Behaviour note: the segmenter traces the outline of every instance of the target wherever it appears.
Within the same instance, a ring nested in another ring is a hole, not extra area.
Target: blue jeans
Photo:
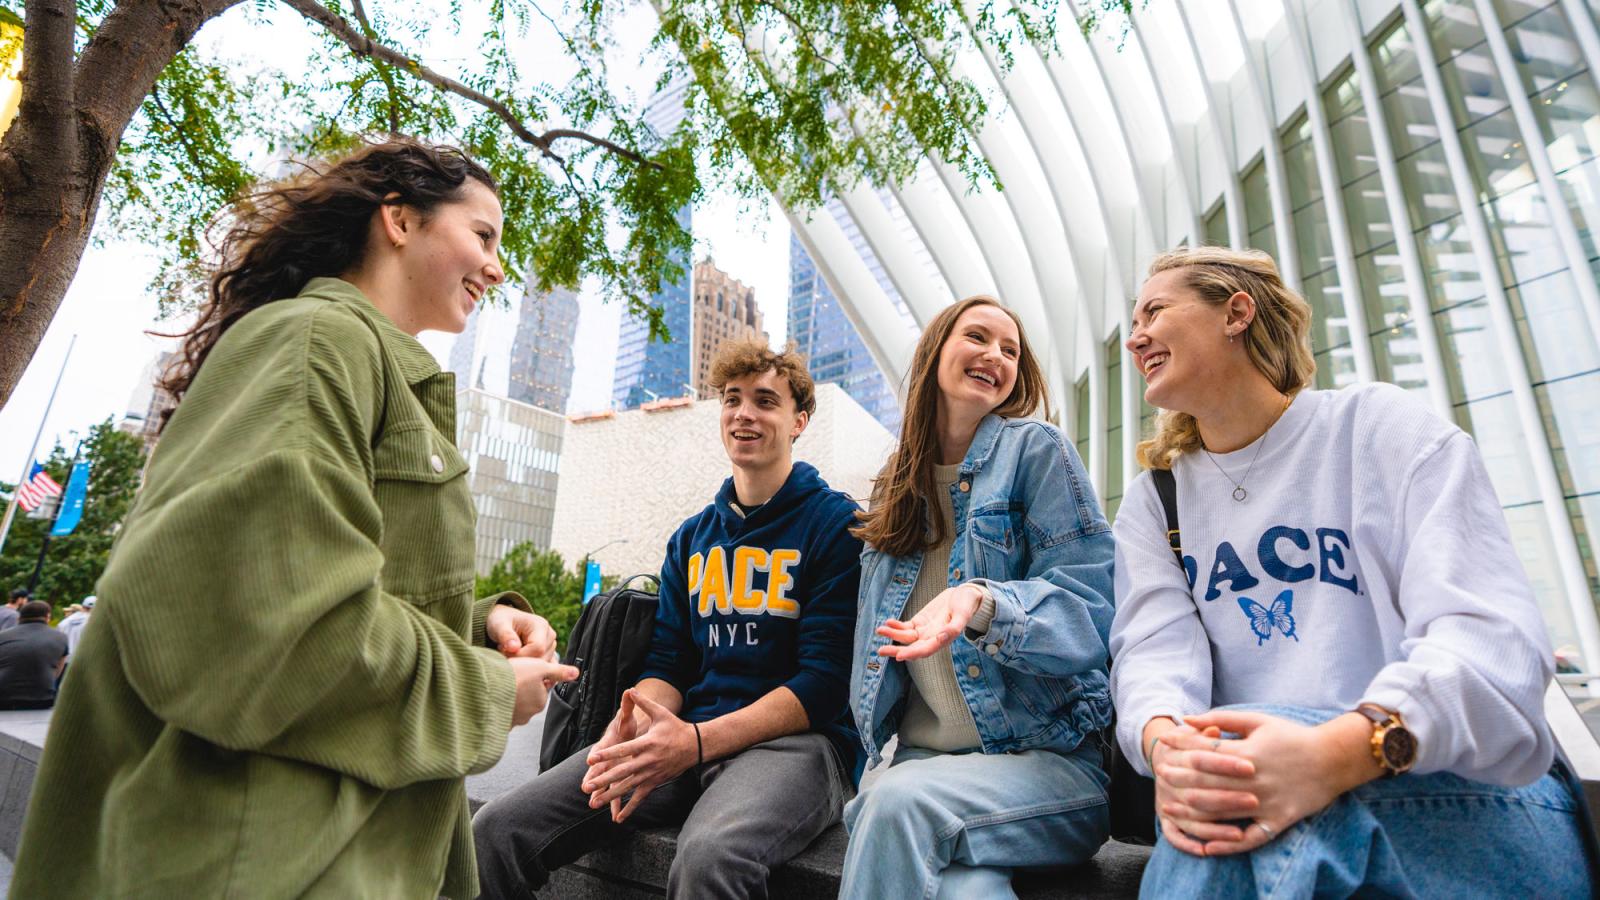
[[[1108,777],[1101,768],[1099,750],[1088,742],[1068,755],[1039,749],[1013,753],[943,753],[916,748],[899,748],[888,770],[844,808],[844,821],[850,833],[841,882],[840,898],[1015,897],[1009,886],[1012,868],[1074,865],[1093,856],[1106,839],[1109,827],[1107,800]]]
[[[1527,786],[1512,788],[1471,781],[1445,772],[1374,780],[1338,798],[1326,809],[1299,822],[1251,853],[1217,857],[1194,857],[1159,839],[1141,884],[1141,898],[1236,897],[1343,897],[1347,896],[1556,898],[1590,896],[1589,878],[1573,795],[1566,785],[1550,774]],[[1256,706],[1244,707],[1312,726],[1340,715],[1339,711]]]

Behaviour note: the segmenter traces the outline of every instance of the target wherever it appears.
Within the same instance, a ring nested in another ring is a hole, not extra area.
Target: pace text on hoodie
[[[701,723],[744,708],[780,686],[790,688],[805,710],[812,730],[828,736],[844,767],[858,780],[865,760],[848,709],[851,646],[860,573],[861,542],[849,534],[858,505],[847,496],[828,487],[813,466],[797,461],[786,481],[771,499],[745,516],[733,505],[738,501],[731,476],[724,482],[713,503],[683,523],[668,543],[652,645],[641,677],[665,680],[684,695],[683,720]]]

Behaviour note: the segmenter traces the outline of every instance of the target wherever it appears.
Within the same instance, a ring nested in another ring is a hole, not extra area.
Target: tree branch
[[[646,159],[641,155],[605,139],[572,129],[551,129],[541,135],[533,133],[512,110],[500,101],[462,83],[432,70],[399,52],[360,34],[344,19],[313,0],[282,0],[285,4],[326,28],[359,55],[391,63],[434,87],[467,99],[491,111],[504,122],[517,137],[558,163],[565,161],[551,149],[555,140],[567,138],[584,140],[637,163],[661,168],[659,164]]]
[[[388,65],[380,60],[374,60],[375,67],[386,86],[389,98],[388,113],[391,134],[396,134],[400,131],[398,117],[399,95]],[[352,0],[354,11],[368,40],[369,50],[377,34],[366,14],[362,0]]]
[[[23,45],[23,65],[20,75],[22,95],[18,110],[17,135],[32,148],[14,147],[34,165],[58,173],[70,172],[76,163],[77,137],[71,112],[73,91],[74,32],[76,21],[75,0],[28,0],[25,7],[25,39]],[[28,152],[39,147],[50,147],[49,153]],[[33,177],[40,177],[44,172],[34,172]]]

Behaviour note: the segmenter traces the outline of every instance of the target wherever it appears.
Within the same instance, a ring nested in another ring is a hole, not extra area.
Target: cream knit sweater
[[[906,745],[948,752],[978,749],[981,743],[974,721],[956,678],[950,649],[947,645],[929,657],[905,663],[912,680],[899,731],[900,741]],[[920,572],[901,618],[912,618],[949,586],[948,579],[949,557],[955,534],[950,488],[959,476],[959,464],[935,467],[936,514],[944,518],[946,539],[937,546],[925,551]],[[993,614],[993,600],[986,600],[970,621],[968,628],[980,632],[986,631]]]

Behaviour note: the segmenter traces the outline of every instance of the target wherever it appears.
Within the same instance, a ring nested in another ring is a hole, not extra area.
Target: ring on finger
[[[1215,739],[1211,742],[1211,747],[1213,751],[1220,749],[1221,739],[1219,738]]]
[[[1275,839],[1277,835],[1275,831],[1260,820],[1253,820],[1252,824],[1258,827],[1271,839]]]

